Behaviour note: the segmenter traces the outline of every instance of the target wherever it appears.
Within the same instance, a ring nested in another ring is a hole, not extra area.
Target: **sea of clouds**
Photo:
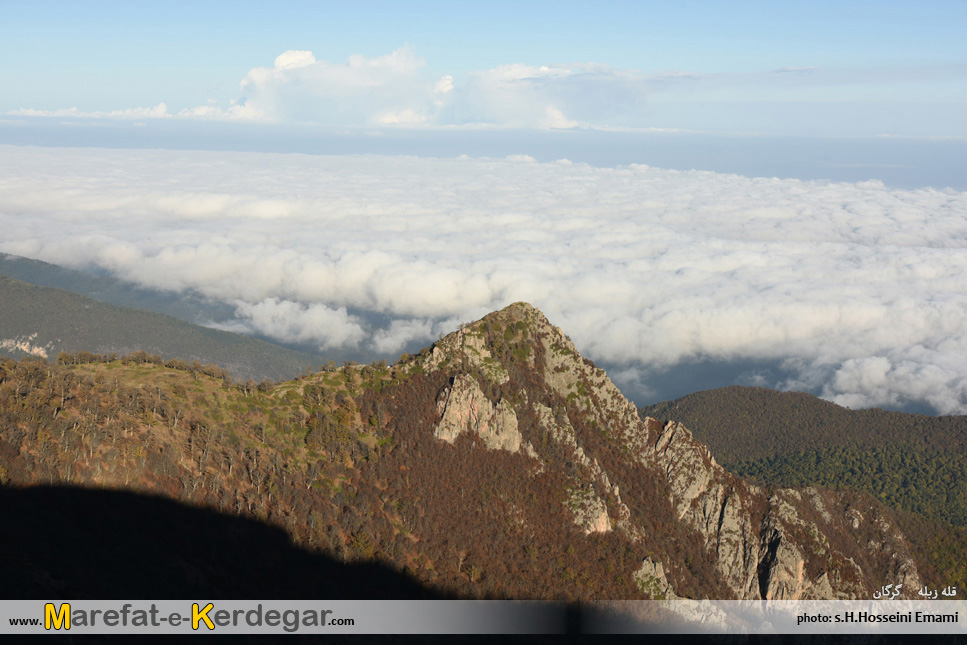
[[[603,168],[565,161],[539,163],[530,158],[427,158],[367,155],[320,156],[262,153],[0,147],[0,251],[76,268],[97,268],[142,285],[174,291],[195,290],[236,307],[235,327],[291,342],[310,342],[323,349],[351,348],[393,356],[516,300],[530,301],[567,332],[585,355],[609,367],[618,382],[644,398],[662,390],[656,379],[682,366],[734,363],[775,366],[744,381],[773,387],[808,390],[850,407],[926,405],[939,414],[967,413],[967,193],[947,189],[894,190],[878,182],[838,183],[747,177],[702,171],[674,171],[639,165]]]

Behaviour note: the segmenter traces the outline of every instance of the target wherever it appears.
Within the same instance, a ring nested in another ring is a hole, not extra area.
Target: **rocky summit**
[[[9,503],[45,485],[124,490],[224,516],[251,520],[283,531],[290,548],[349,567],[355,597],[414,596],[414,586],[365,585],[364,563],[378,564],[424,592],[455,597],[586,599],[680,598],[789,599],[869,598],[884,584],[902,585],[901,597],[914,597],[923,584],[943,584],[926,555],[899,530],[900,516],[865,494],[816,488],[765,488],[728,472],[683,424],[641,416],[601,369],[581,356],[569,338],[531,305],[517,302],[447,336],[414,356],[404,355],[397,364],[346,365],[277,384],[235,383],[219,369],[141,355],[131,357],[63,356],[57,366],[33,359],[0,363],[0,490]],[[7,558],[4,592],[20,597],[25,588],[41,596],[66,586],[97,595],[82,571],[52,570],[43,555],[65,538],[56,513],[32,534],[8,520],[0,530],[0,559]],[[178,556],[166,576],[172,593],[231,592],[221,574]],[[74,543],[105,539],[81,523],[71,527]],[[138,580],[118,575],[114,594],[139,594]],[[190,514],[171,523],[171,530],[191,532],[197,518]],[[91,513],[110,516],[93,495]],[[278,590],[295,598],[307,588]]]
[[[487,450],[508,450],[531,462],[534,474],[563,458],[570,472],[566,505],[575,524],[588,533],[615,531],[632,544],[643,544],[654,556],[645,558],[632,576],[647,595],[677,598],[676,585],[664,572],[683,570],[682,553],[649,538],[646,523],[676,524],[696,537],[712,564],[717,578],[732,597],[740,599],[823,599],[868,597],[879,580],[893,580],[914,597],[922,582],[909,544],[886,517],[886,510],[871,502],[859,507],[857,498],[814,489],[766,491],[735,476],[717,464],[712,454],[682,424],[640,417],[602,370],[580,356],[572,342],[534,307],[519,302],[455,333],[436,345],[423,364],[425,370],[449,369],[453,375],[440,400],[440,418],[433,435],[452,443],[462,432],[476,433]],[[627,468],[641,476],[643,469],[661,491],[667,504],[647,506],[622,502],[620,490],[633,490],[637,482],[625,481]],[[493,388],[491,398],[484,394],[480,384]],[[631,463],[617,469],[609,467],[622,461]]]

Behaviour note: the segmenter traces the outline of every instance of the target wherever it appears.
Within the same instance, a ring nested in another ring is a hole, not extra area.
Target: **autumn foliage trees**
[[[283,528],[295,542],[348,561],[380,560],[423,582],[468,597],[567,598],[640,597],[631,575],[647,551],[616,534],[588,537],[571,520],[563,503],[568,484],[566,472],[550,468],[538,474],[530,457],[485,449],[478,439],[464,436],[454,446],[433,438],[432,429],[440,417],[436,399],[452,377],[443,371],[424,374],[415,356],[393,367],[347,365],[279,384],[235,383],[221,368],[137,353],[121,357],[80,352],[60,355],[56,365],[33,359],[0,361],[0,477],[5,485],[25,486],[56,482],[157,492],[224,513],[247,515]],[[526,361],[503,386],[485,385],[493,398],[518,397],[525,388],[546,396],[541,377]],[[490,329],[510,364],[538,351],[522,325],[509,331]],[[535,418],[522,411],[521,431],[532,441],[541,441]],[[581,432],[590,432],[573,419]]]

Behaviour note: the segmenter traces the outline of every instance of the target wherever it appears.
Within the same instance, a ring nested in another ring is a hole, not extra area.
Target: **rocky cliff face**
[[[882,583],[903,584],[903,597],[914,597],[921,581],[908,541],[887,521],[888,512],[871,501],[862,502],[830,491],[785,489],[767,492],[730,473],[679,423],[639,417],[634,406],[622,395],[603,371],[581,357],[572,342],[535,308],[519,302],[445,338],[421,358],[423,371],[452,371],[451,381],[438,398],[439,419],[433,436],[451,443],[464,432],[477,434],[486,450],[507,450],[533,462],[533,474],[563,462],[569,473],[568,495],[562,502],[586,534],[618,531],[631,542],[648,541],[640,510],[634,513],[622,499],[621,492],[635,486],[601,464],[613,464],[618,459],[636,463],[659,481],[669,504],[660,522],[678,523],[700,543],[718,578],[736,599],[825,599],[870,597],[873,588]],[[662,554],[644,559],[633,574],[643,594],[653,597],[679,598],[672,572],[684,568],[672,546],[655,545]],[[588,442],[588,430],[599,436]]]

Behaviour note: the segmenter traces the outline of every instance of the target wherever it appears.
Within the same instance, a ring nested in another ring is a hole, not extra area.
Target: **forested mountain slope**
[[[85,351],[104,354],[143,351],[169,358],[215,364],[230,370],[235,377],[245,380],[293,378],[308,367],[323,362],[318,356],[298,352],[245,336],[191,324],[166,315],[111,305],[64,290],[33,285],[0,274],[0,354],[14,357],[33,355],[53,360],[59,353]]]
[[[220,320],[232,317],[234,308],[227,304],[215,302],[199,294],[191,292],[172,292],[144,287],[109,276],[75,270],[45,262],[14,255],[0,253],[0,274],[29,284],[66,290],[108,304],[163,314],[186,322],[198,324],[211,320]]]
[[[673,418],[687,425],[725,464],[771,457],[777,455],[827,448],[867,450],[891,444],[943,453],[952,446],[967,446],[967,416],[930,416],[875,409],[851,410],[803,392],[784,392],[758,387],[730,386],[694,393],[674,400],[640,408],[640,413],[662,419]]]
[[[0,481],[17,491],[38,484],[105,487],[163,496],[223,514],[252,518],[284,530],[298,547],[346,563],[377,561],[435,593],[498,598],[867,598],[883,584],[903,584],[905,597],[914,597],[921,583],[943,584],[924,535],[907,535],[917,524],[860,492],[762,488],[725,470],[683,424],[641,417],[601,370],[580,356],[568,338],[531,306],[519,302],[447,336],[415,356],[404,356],[398,364],[348,365],[275,385],[234,384],[218,370],[139,354],[119,361],[75,353],[53,366],[37,360],[4,361],[0,371]],[[57,576],[42,558],[31,556],[14,569],[40,585]],[[6,521],[0,538],[13,540]],[[18,581],[4,578],[8,595]]]

